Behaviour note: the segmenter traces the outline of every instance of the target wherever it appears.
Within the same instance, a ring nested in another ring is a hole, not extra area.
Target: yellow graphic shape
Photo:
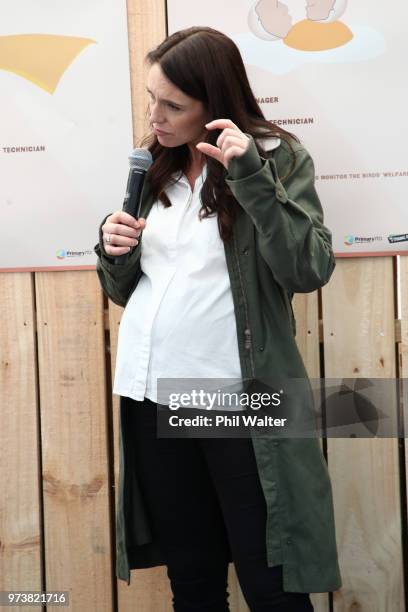
[[[91,39],[66,36],[39,34],[26,34],[20,35],[0,36],[0,69],[14,73],[32,82],[52,95],[64,73],[77,56],[89,45],[97,42]]]
[[[290,47],[298,50],[307,51],[321,51],[336,48],[345,45],[353,39],[353,34],[349,28],[343,23],[338,21],[331,23],[319,23],[306,19],[296,23],[284,39],[285,44]]]

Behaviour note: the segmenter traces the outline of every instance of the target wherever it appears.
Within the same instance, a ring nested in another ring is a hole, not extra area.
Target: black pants
[[[251,612],[312,612],[313,608],[308,594],[283,592],[282,587],[282,566],[268,567],[266,557],[266,505],[259,479],[251,438],[158,438],[156,430],[156,404],[147,399],[139,402],[126,398],[131,404],[137,438],[135,442],[135,465],[154,534],[166,557],[167,571],[173,593],[173,604],[175,612],[229,612],[227,589],[228,553],[230,549],[242,592]]]

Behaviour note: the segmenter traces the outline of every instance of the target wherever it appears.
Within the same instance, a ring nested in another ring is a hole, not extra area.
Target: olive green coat
[[[291,303],[293,292],[311,292],[325,284],[331,276],[335,263],[331,247],[331,233],[324,225],[321,205],[314,186],[314,167],[312,159],[303,146],[293,141],[296,163],[289,177],[281,181],[291,167],[291,156],[287,142],[277,140],[267,159],[260,157],[251,137],[250,145],[244,155],[231,161],[225,179],[242,209],[234,223],[232,241],[225,243],[225,252],[235,311],[242,376],[247,379],[266,380],[270,377],[307,378],[307,374],[295,341],[295,324]],[[337,590],[341,585],[336,543],[331,484],[326,463],[317,439],[259,437],[250,433],[267,507],[266,542],[268,567],[283,564],[283,589],[290,592],[325,592]],[[121,398],[119,417],[120,447],[119,485],[116,513],[117,576],[130,584],[130,569],[164,565],[162,553],[150,530],[149,520],[132,465],[132,450],[136,437],[132,429],[132,414]],[[104,251],[99,227],[99,244],[94,248],[98,256],[97,271],[104,292],[116,303],[124,307],[142,275],[140,261],[142,238],[132,252],[126,265],[116,267]],[[142,196],[141,217],[147,218],[153,202],[146,180]]]

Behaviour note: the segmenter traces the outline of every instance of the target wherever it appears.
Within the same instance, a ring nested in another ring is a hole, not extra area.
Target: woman
[[[117,517],[117,576],[130,582],[130,569],[166,564],[176,612],[227,611],[227,564],[233,560],[244,597],[251,611],[313,611],[308,593],[333,591],[341,586],[336,547],[331,487],[326,464],[317,439],[270,438],[251,435],[245,438],[159,438],[156,433],[157,380],[164,378],[266,380],[270,377],[308,378],[296,345],[291,299],[294,292],[310,292],[327,283],[334,267],[330,232],[323,224],[322,209],[314,187],[313,160],[296,138],[266,121],[252,93],[239,50],[226,35],[209,28],[192,28],[174,33],[146,56],[150,66],[147,82],[152,133],[146,143],[154,157],[144,187],[139,221],[119,209],[105,218],[100,227],[97,270],[103,289],[114,302],[126,307],[121,320],[114,390],[120,397],[120,460]],[[113,265],[112,257],[130,253],[125,266]]]

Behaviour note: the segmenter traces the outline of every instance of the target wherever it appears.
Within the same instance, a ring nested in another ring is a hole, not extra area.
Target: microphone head
[[[130,168],[134,168],[139,170],[146,171],[148,170],[153,161],[150,151],[144,148],[135,148],[129,156],[129,160]]]

